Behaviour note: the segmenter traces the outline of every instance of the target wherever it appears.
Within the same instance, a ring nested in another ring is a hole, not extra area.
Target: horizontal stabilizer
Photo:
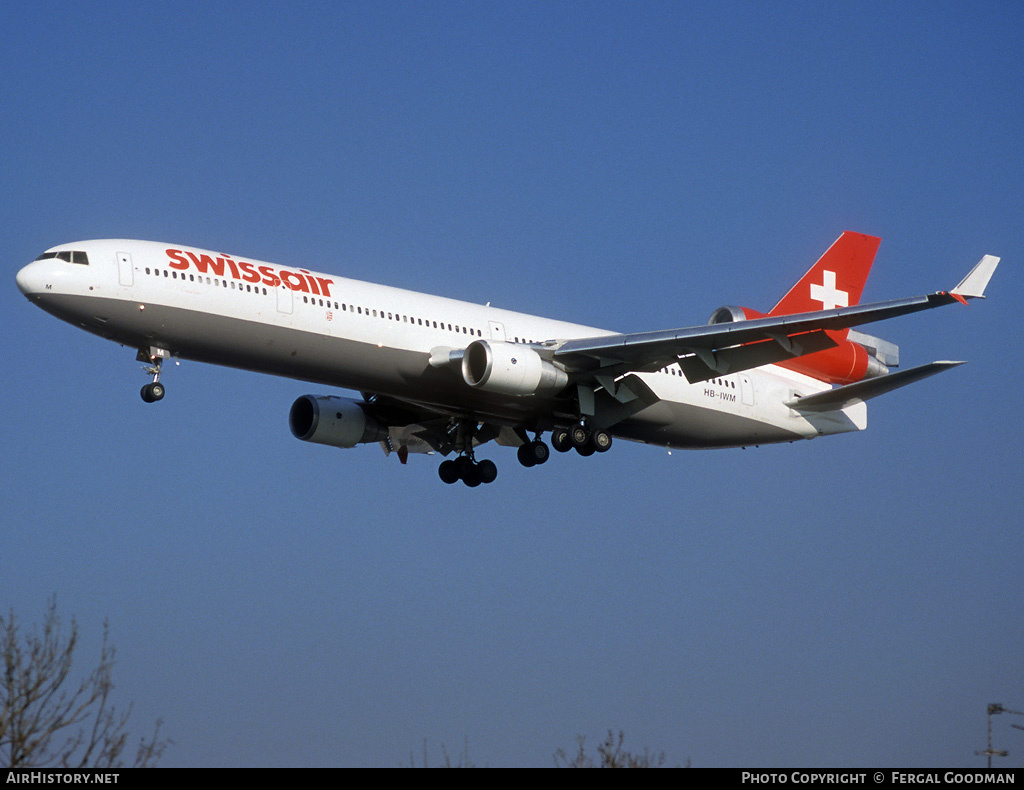
[[[966,298],[984,298],[984,291],[1001,258],[990,255],[985,255],[960,283],[951,291],[952,294]]]
[[[857,401],[864,401],[965,363],[959,361],[937,361],[932,363],[903,371],[865,380],[812,395],[789,400],[786,405],[793,409],[821,411],[841,409]]]

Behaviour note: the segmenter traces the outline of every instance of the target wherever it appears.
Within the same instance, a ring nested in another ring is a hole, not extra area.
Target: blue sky
[[[326,3],[110,4],[9,2],[0,11],[0,222],[8,287],[0,289],[3,320],[0,607],[37,622],[52,594],[95,648],[105,618],[119,651],[118,692],[140,734],[159,716],[173,741],[164,765],[398,765],[462,753],[481,766],[551,765],[554,750],[622,728],[628,747],[664,750],[670,763],[704,766],[982,766],[988,702],[1024,709],[1020,465],[1022,336],[1013,299],[1022,289],[1024,15],[1018,3]],[[15,271],[54,243],[108,236],[172,241],[626,331],[701,324],[722,303],[768,309],[845,228],[884,238],[864,300],[915,295],[953,286],[985,252],[1004,257],[985,302],[898,319],[871,330],[900,344],[904,365],[965,358],[970,364],[870,403],[868,431],[782,447],[691,453],[619,443],[603,457],[557,456],[543,468],[521,469],[510,451],[493,449],[499,481],[474,490],[439,483],[434,458],[413,457],[405,468],[370,446],[345,451],[298,443],[287,431],[287,407],[314,386],[186,362],[167,371],[168,398],[150,407],[137,396],[144,379],[132,352],[73,329],[32,307],[14,287]],[[1011,751],[1003,766],[1024,766],[1024,735],[997,719],[996,745]]]

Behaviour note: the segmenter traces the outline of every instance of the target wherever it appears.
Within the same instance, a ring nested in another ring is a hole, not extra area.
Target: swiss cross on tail
[[[863,289],[881,241],[878,237],[848,231],[843,233],[786,295],[771,311],[769,315],[786,315],[852,306],[859,303]]]
[[[810,283],[810,296],[813,301],[820,301],[824,310],[849,306],[848,293],[836,288],[836,273],[829,270],[823,270],[824,282],[820,285]]]
[[[786,295],[770,312],[769,317],[849,307],[859,304],[862,292],[881,241],[878,237],[848,231],[843,233]],[[873,370],[872,376],[884,371],[878,364],[872,369],[868,352],[856,343],[848,341],[849,328],[826,332],[836,347],[778,363],[783,367],[835,384],[846,384],[861,380]]]

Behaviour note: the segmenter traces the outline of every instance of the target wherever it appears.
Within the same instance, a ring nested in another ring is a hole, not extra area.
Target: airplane
[[[140,391],[148,404],[163,399],[162,362],[185,358],[361,392],[361,399],[330,395],[302,395],[291,406],[287,423],[299,440],[343,448],[374,442],[405,464],[410,453],[452,454],[437,468],[441,480],[473,487],[495,481],[498,467],[490,459],[476,460],[476,450],[489,441],[516,448],[519,462],[528,468],[548,461],[546,432],[554,450],[587,456],[609,450],[615,438],[680,449],[758,446],[865,429],[867,400],[964,363],[944,360],[897,372],[900,352],[895,344],[854,330],[859,325],[981,297],[1000,259],[988,254],[950,291],[862,305],[860,297],[881,241],[877,237],[845,231],[769,313],[732,305],[716,309],[705,326],[624,334],[481,305],[185,246],[134,240],[92,240],[54,246],[16,273],[17,285],[32,303],[70,324],[135,350],[150,380]]]

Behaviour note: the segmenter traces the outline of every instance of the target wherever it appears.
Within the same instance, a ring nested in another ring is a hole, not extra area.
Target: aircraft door
[[[742,404],[752,407],[755,403],[754,390],[750,377],[744,374],[739,374]]]
[[[282,282],[277,287],[277,308],[279,312],[290,315],[293,311],[293,302],[294,298],[292,289]]]
[[[116,254],[118,269],[119,283],[123,286],[133,286],[133,265],[130,253],[124,252],[117,252]]]
[[[502,323],[494,321],[489,321],[490,338],[495,341],[502,342],[506,341],[505,331]]]

